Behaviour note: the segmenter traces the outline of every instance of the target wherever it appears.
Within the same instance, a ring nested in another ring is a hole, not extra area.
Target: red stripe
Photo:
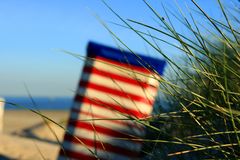
[[[64,148],[64,152],[62,149],[60,152],[60,154],[61,156],[66,158],[66,160],[68,160],[70,158],[85,160],[98,160],[100,159],[90,155],[87,155],[82,153],[69,150]],[[101,160],[103,160],[102,157]]]
[[[119,62],[108,59],[102,57],[96,56],[95,60],[98,61],[102,61],[106,62],[119,66],[126,68],[126,69],[140,72],[147,74],[150,74],[154,72],[152,72],[148,69],[144,67],[141,67],[132,65]]]
[[[144,118],[149,116],[150,115],[146,114],[140,112],[136,110],[125,108],[122,106],[101,101],[102,100],[90,99],[86,97],[84,97],[80,95],[76,95],[75,100],[75,102],[79,102],[83,103],[92,104],[100,108],[108,109],[111,110],[119,112],[125,114],[129,116],[131,116],[139,118]]]
[[[96,68],[93,66],[85,66],[83,70],[83,72],[91,74],[96,74],[100,76],[106,77],[114,80],[122,81],[122,82],[134,85],[136,85],[145,89],[146,88],[151,87],[150,84],[147,83],[139,80],[140,79],[134,79],[134,77],[130,77],[132,78],[126,76],[120,75],[113,73],[102,70],[98,68]],[[156,88],[155,86],[154,88]]]
[[[126,116],[126,120],[117,120],[117,118],[116,116],[116,120],[108,117],[107,116],[103,116],[96,114],[90,113],[92,112],[87,112],[77,109],[73,108],[71,111],[71,112],[75,112],[75,113],[80,115],[81,118],[81,115],[92,116],[93,121],[95,117],[96,118],[103,119],[106,121],[110,121],[109,122],[123,125],[133,128],[140,130],[138,131],[142,131],[144,130],[143,125],[141,128],[139,123],[138,125],[137,123],[137,125],[131,122],[132,123],[126,122],[123,121],[131,121],[130,119],[128,120]],[[90,118],[89,120],[91,120]],[[81,119],[80,120],[81,122]]]
[[[129,93],[125,92],[126,91],[121,91],[107,87],[100,85],[95,84],[90,82],[80,81],[79,87],[91,88],[92,89],[107,93],[121,97],[129,99],[133,101],[136,101],[144,103],[150,105],[149,107],[152,107],[153,103],[153,101],[150,101],[148,98],[139,96]]]
[[[95,131],[93,132],[99,133],[110,136],[117,138],[123,138],[125,139],[140,138],[133,135],[128,134],[116,131],[116,130],[109,129],[101,126],[98,126],[94,124],[92,124],[88,122],[79,121],[72,119],[70,119],[68,123],[68,125],[75,126],[73,127],[82,129],[83,128],[90,131]]]
[[[64,140],[71,141],[69,142],[76,143],[82,145],[82,143],[86,145],[87,146],[92,147],[96,149],[102,150],[106,152],[110,152],[120,154],[118,155],[123,155],[128,157],[132,157],[136,158],[139,157],[139,152],[131,150],[129,150],[126,148],[124,148],[112,145],[108,143],[104,143],[100,141],[93,140],[80,137],[75,138],[75,137],[72,136],[67,134]]]

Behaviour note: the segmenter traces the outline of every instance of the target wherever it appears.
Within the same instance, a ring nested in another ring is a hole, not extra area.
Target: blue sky
[[[132,49],[143,54],[149,54],[152,56],[159,56],[152,49],[143,42],[143,40],[127,29],[112,24],[111,22],[121,23],[100,0],[74,0],[70,1],[62,0],[43,0],[39,1],[27,0],[8,0],[6,1],[0,1],[0,58],[0,96],[26,96],[27,92],[24,83],[26,85],[33,96],[73,96],[81,72],[82,62],[73,57],[62,52],[62,49],[77,53],[84,56],[86,53],[86,46],[89,40],[94,41],[115,47],[115,43],[110,35],[106,30],[93,15],[93,13],[99,15],[103,21],[107,23],[112,30]],[[156,19],[143,2],[135,0],[119,0],[113,1],[107,0],[106,2],[118,13],[124,18],[133,19],[157,26]],[[198,0],[199,4],[213,17],[221,18],[221,14],[217,13],[218,7],[215,0],[202,1]],[[161,7],[161,3],[174,12],[176,9],[175,1],[161,0],[163,1],[150,0],[149,2],[156,8],[159,13],[163,14]],[[163,45],[159,45],[168,51],[167,54],[171,57],[176,57],[181,56],[173,49],[168,48]],[[194,7],[189,0],[177,1],[184,11],[186,11],[185,4],[192,8]],[[188,32],[178,23],[173,22],[178,30],[182,31],[183,33],[188,34]]]

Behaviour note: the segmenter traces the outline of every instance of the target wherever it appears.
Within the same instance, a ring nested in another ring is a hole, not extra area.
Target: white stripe
[[[117,139],[118,138],[114,137],[100,133],[94,132],[96,131],[91,131],[83,128],[79,128],[69,125],[67,129],[67,130],[75,136],[85,138],[99,141],[104,143],[108,143],[112,145],[121,147],[126,148],[130,150],[136,151],[140,151],[142,145],[139,143],[133,142],[133,141]]]
[[[157,89],[151,89],[151,87],[143,88],[140,86],[134,85],[120,81],[116,80],[106,76],[107,77],[100,76],[96,74],[92,73],[93,74],[83,73],[82,76],[82,80],[86,82],[90,82],[96,84],[113,89],[124,92],[136,95],[150,100],[151,101],[153,100],[157,93]]]
[[[93,105],[95,104],[90,104],[78,102],[74,102],[73,107],[75,109],[80,110],[80,109],[85,112],[89,112],[93,114],[95,114],[106,117],[106,116],[110,118],[117,118],[121,119],[132,118],[128,116],[130,115],[123,114],[117,111],[112,109],[109,107],[102,108],[104,107],[104,106],[100,108],[100,107]]]
[[[95,62],[91,65],[87,65],[91,67],[99,68],[104,71],[112,73],[123,76],[137,80],[148,83],[154,86],[157,86],[159,84],[157,79],[159,79],[159,76],[152,73],[148,74],[139,72],[139,71],[134,70],[130,70],[130,69],[115,65],[111,64],[112,63],[97,61],[93,61]]]
[[[78,93],[79,95],[83,95],[83,94],[89,98],[95,100],[101,100],[101,101],[113,104],[120,106],[121,106],[124,108],[135,110],[139,112],[139,113],[148,114],[148,115],[151,114],[153,108],[152,105],[141,102],[139,102],[129,99],[122,97],[121,97],[107,93],[97,90],[89,88],[87,88],[79,87]]]
[[[79,114],[75,112],[76,113],[71,113],[71,118],[77,121],[81,121],[81,120],[87,123],[92,124],[103,127],[113,130],[118,131],[122,131],[120,132],[124,133],[139,137],[143,137],[145,134],[144,130],[140,130],[135,128],[135,127],[130,126],[130,124],[128,125],[120,123],[117,124],[112,121],[117,121],[115,120],[91,120],[94,118],[90,115],[87,115]],[[130,121],[129,119],[128,121]],[[121,122],[120,120],[119,122]]]

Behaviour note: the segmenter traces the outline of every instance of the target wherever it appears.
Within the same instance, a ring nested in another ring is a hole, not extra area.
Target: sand
[[[54,134],[58,137],[59,141],[62,141],[64,133],[63,129],[53,123],[48,121],[47,123],[38,115],[26,110],[22,111],[13,110],[11,111],[5,111],[3,121],[4,121],[3,126],[3,130],[0,134],[0,159],[10,159],[33,160],[47,159],[52,160],[56,159],[59,151],[59,144]],[[69,112],[67,111],[41,111],[43,115],[45,115],[51,119],[65,127],[66,126],[66,122],[68,118]]]

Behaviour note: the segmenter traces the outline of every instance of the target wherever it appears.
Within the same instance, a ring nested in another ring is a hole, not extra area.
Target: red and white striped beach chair
[[[93,43],[89,43],[87,55],[88,59],[85,63],[71,112],[67,127],[67,131],[65,135],[61,151],[58,159],[80,159],[84,160],[107,159],[121,160],[132,159],[139,159],[142,143],[136,140],[144,137],[145,133],[144,125],[137,120],[151,115],[155,96],[157,95],[159,75],[162,75],[165,61],[142,56],[127,52],[123,52],[119,50]]]

